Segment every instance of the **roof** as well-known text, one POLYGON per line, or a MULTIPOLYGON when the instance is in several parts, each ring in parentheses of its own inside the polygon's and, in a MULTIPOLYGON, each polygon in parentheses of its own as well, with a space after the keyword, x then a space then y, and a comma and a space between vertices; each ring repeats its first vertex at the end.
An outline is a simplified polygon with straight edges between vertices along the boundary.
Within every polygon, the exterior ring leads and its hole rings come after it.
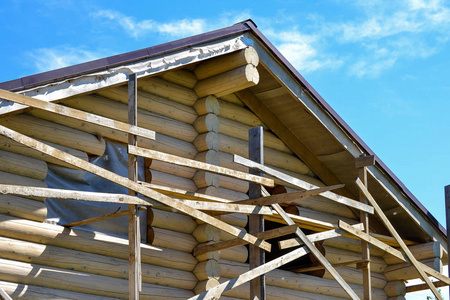
MULTIPOLYGON (((302 90, 298 93, 305 93, 310 97, 318 104, 328 117, 332 119, 336 124, 363 154, 376 155, 352 129, 333 109, 307 81, 271 43, 258 29, 255 23, 251 19, 229 27, 163 44, 139 50, 113 56, 59 69, 0 83, 0 89, 8 90, 17 92, 22 91, 57 81, 104 70, 130 63, 135 62, 185 49, 188 49, 196 45, 202 44, 218 40, 238 34, 250 34, 271 54, 269 54, 296 82, 302 86, 302 90)), ((392 181, 397 189, 408 198, 412 204, 426 217, 428 221, 434 225, 445 238, 447 233, 445 229, 395 175, 377 156, 376 159, 376 166, 378 170, 392 181)), ((292 94, 296 94, 297 91, 290 87, 292 94)), ((322 158, 322 163, 327 164, 326 158, 322 158)), ((341 167, 335 167, 332 171, 338 170, 341 167)), ((301 130, 299 130, 296 134, 301 136, 301 130)), ((349 160, 346 164, 351 164, 349 160)), ((334 163, 328 163, 329 166, 334 163)))

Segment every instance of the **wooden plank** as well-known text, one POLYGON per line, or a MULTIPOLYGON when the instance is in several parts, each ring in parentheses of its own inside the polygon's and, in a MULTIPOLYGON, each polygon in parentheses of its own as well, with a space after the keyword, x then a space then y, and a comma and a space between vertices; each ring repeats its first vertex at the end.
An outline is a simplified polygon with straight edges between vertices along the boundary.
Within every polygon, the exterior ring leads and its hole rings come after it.
MULTIPOLYGON (((337 228, 332 230, 307 235, 308 239, 312 242, 315 242, 332 238, 342 236, 346 236, 347 232, 341 229, 337 228)), ((281 249, 285 249, 298 246, 302 246, 303 245, 302 241, 298 238, 293 238, 278 242, 280 250, 281 249)), ((360 223, 351 226, 355 228, 361 230, 363 229, 363 225, 360 223)))
POLYGON ((12 185, 0 184, 0 194, 11 195, 16 195, 30 197, 53 198, 59 199, 78 200, 96 202, 100 202, 124 204, 146 205, 151 206, 154 204, 159 205, 159 203, 149 199, 145 200, 141 199, 136 196, 131 196, 123 194, 118 194, 95 192, 87 192, 81 191, 34 187, 26 186, 12 185))
POLYGON ((0 134, 19 143, 43 153, 81 169, 94 174, 100 177, 132 190, 145 196, 189 215, 192 217, 209 224, 234 236, 241 238, 249 243, 257 245, 266 251, 270 251, 271 245, 247 233, 198 210, 192 208, 178 200, 162 194, 149 188, 147 188, 126 178, 85 161, 31 138, 0 125, 0 134))
POLYGON ((291 193, 288 193, 273 195, 265 197, 261 197, 253 199, 249 199, 236 201, 233 203, 240 204, 265 205, 269 205, 278 203, 279 204, 286 204, 319 194, 328 191, 341 188, 345 186, 344 184, 337 185, 324 187, 308 190, 291 193))
POLYGON ((3 300, 12 300, 12 298, 5 292, 3 288, 0 287, 0 299, 3 300))
POLYGON ((115 120, 79 110, 62 105, 34 98, 0 89, 0 98, 10 101, 46 111, 93 124, 98 125, 123 132, 136 135, 145 138, 153 140, 155 139, 155 132, 147 129, 138 127, 135 125, 131 125, 115 120))
MULTIPOLYGON (((306 190, 315 189, 319 187, 308 183, 304 181, 288 175, 263 165, 259 164, 247 159, 237 155, 234 155, 233 160, 234 162, 250 168, 256 169, 274 177, 285 182, 306 190)), ((364 204, 349 198, 330 192, 324 192, 321 196, 333 201, 349 206, 368 213, 373 214, 375 210, 370 205, 364 204)))
MULTIPOLYGON (((406 293, 408 293, 420 291, 429 289, 428 285, 425 283, 417 285, 409 286, 406 287, 406 293)), ((436 281, 438 282, 433 282, 433 284, 436 288, 448 286, 449 284, 446 283, 442 281, 436 281)))
POLYGON ((219 299, 220 295, 225 292, 241 285, 251 280, 269 272, 279 267, 296 259, 305 255, 309 252, 306 247, 302 247, 277 258, 256 268, 244 273, 237 277, 225 282, 202 293, 193 297, 189 298, 189 300, 201 300, 212 299, 219 299))
MULTIPOLYGON (((315 246, 307 237, 300 228, 296 228, 296 234, 308 249, 326 269, 350 297, 352 299, 361 299, 357 295, 345 281, 341 276, 326 259, 322 254, 315 246)), ((285 221, 289 225, 295 224, 294 222, 281 207, 279 204, 273 204, 272 206, 285 221)))
POLYGON ((355 166, 357 169, 369 166, 375 165, 376 160, 376 156, 374 155, 362 155, 364 156, 356 157, 355 160, 355 166))
MULTIPOLYGON (((124 216, 129 214, 129 210, 125 210, 125 211, 116 212, 114 213, 92 218, 66 224, 65 224, 61 226, 70 227, 75 227, 84 225, 92 223, 110 219, 119 217, 124 216)), ((142 207, 138 209, 140 210, 139 211, 145 210, 146 209, 142 207)))
MULTIPOLYGON (((138 206, 134 205, 129 205, 128 214, 128 228, 129 250, 129 299, 138 300, 142 287, 140 244, 140 224, 138 210, 138 206)), ((128 123, 132 126, 137 126, 137 77, 135 73, 129 74, 128 89, 128 123)), ((136 157, 129 153, 128 156, 128 179, 136 183, 138 178, 137 161, 136 157)), ((137 146, 137 136, 133 134, 128 134, 128 145, 137 146)), ((137 194, 133 189, 129 189, 129 195, 134 196, 137 194)))
MULTIPOLYGON (((213 252, 247 244, 249 243, 237 238, 231 240, 223 241, 208 245, 201 245, 193 249, 193 256, 198 256, 206 253, 213 252)), ((278 228, 266 231, 260 232, 253 235, 258 238, 265 240, 278 237, 293 233, 296 231, 297 225, 289 225, 278 228)))
MULTIPOLYGON (((249 128, 248 134, 249 138, 248 149, 248 153, 250 160, 254 161, 260 164, 264 164, 264 132, 262 126, 249 128)), ((257 277, 250 281, 250 299, 266 300, 266 291, 265 276, 263 275, 257 277)), ((249 266, 250 270, 254 269, 265 264, 265 253, 258 248, 250 244, 249 249, 249 266)), ((264 217, 259 215, 250 215, 248 223, 249 229, 249 233, 254 234, 264 232, 264 217)), ((261 197, 261 185, 254 183, 249 183, 249 198, 257 198, 261 197)), ((256 170, 250 168, 249 173, 261 176, 264 175, 256 170)))
MULTIPOLYGON (((361 229, 353 228, 348 224, 342 221, 339 222, 339 227, 344 230, 363 240, 380 249, 396 257, 404 262, 410 262, 409 258, 404 254, 398 250, 392 247, 365 233, 361 229)), ((435 270, 419 262, 419 263, 427 274, 434 277, 439 280, 446 282, 448 284, 450 284, 450 278, 446 277, 435 270)))
POLYGON ((272 209, 266 206, 253 205, 241 204, 227 203, 207 202, 203 201, 181 200, 184 203, 196 209, 204 211, 213 211, 233 213, 253 214, 260 215, 272 215, 273 213, 272 209))
POLYGON ((193 168, 231 177, 243 180, 250 182, 254 182, 260 184, 270 187, 274 187, 274 180, 271 179, 253 175, 246 173, 223 167, 218 166, 189 159, 153 150, 133 146, 129 146, 128 149, 129 153, 140 156, 181 166, 193 168))
MULTIPOLYGON (((318 270, 322 270, 326 267, 322 266, 313 266, 315 267, 311 267, 296 269, 291 269, 289 270, 295 272, 300 273, 314 271, 318 270)), ((339 263, 335 264, 331 264, 334 268, 344 266, 350 265, 364 263, 369 261, 365 260, 361 259, 363 260, 355 260, 339 263)))
POLYGON ((383 212, 369 192, 358 178, 356 181, 356 183, 360 190, 362 191, 369 202, 374 208, 377 214, 384 223, 387 228, 392 235, 397 241, 402 249, 405 253, 411 263, 418 272, 420 276, 429 286, 431 290, 437 299, 443 300, 442 296, 434 286, 428 277, 424 272, 422 267, 415 258, 409 249, 383 212))

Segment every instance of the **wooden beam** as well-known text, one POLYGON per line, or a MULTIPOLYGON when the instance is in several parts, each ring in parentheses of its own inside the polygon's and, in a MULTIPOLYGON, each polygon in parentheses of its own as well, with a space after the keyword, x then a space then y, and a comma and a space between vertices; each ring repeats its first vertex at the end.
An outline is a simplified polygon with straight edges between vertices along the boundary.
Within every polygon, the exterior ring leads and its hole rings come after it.
POLYGON ((214 299, 219 299, 222 293, 232 289, 241 285, 251 280, 269 272, 279 267, 296 259, 305 255, 309 252, 306 247, 302 247, 277 258, 256 268, 244 273, 237 277, 212 288, 200 294, 190 298, 187 300, 214 299))
MULTIPOLYGON (((428 290, 429 288, 427 284, 425 283, 421 284, 420 284, 406 287, 406 293, 417 292, 417 291, 428 290)), ((446 283, 442 281, 436 281, 438 282, 433 282, 433 284, 436 288, 448 286, 449 284, 446 283)))
POLYGON ((359 188, 364 194, 367 199, 373 206, 377 214, 383 222, 389 231, 399 244, 401 248, 405 253, 411 263, 418 272, 420 276, 429 286, 431 290, 437 299, 444 300, 440 294, 437 290, 432 284, 430 280, 424 272, 421 265, 420 265, 402 239, 390 222, 382 210, 378 205, 375 200, 366 188, 362 182, 357 178, 356 183, 359 188))
POLYGON ((155 132, 144 128, 138 127, 135 125, 131 125, 115 120, 79 110, 62 105, 49 102, 0 89, 0 98, 10 101, 46 111, 78 120, 105 127, 127 133, 136 135, 145 138, 153 140, 155 139, 155 132))
POLYGON ((375 165, 376 160, 376 156, 374 155, 362 155, 364 156, 356 157, 355 160, 355 166, 357 169, 369 166, 371 166, 375 165))
POLYGON ((181 200, 184 203, 196 209, 204 211, 213 211, 233 213, 253 214, 260 215, 272 215, 273 213, 272 209, 266 206, 252 205, 243 204, 227 203, 207 202, 203 201, 181 200))
POLYGON ((241 238, 249 243, 257 245, 266 251, 270 251, 271 247, 269 243, 262 241, 247 233, 198 210, 192 208, 178 200, 167 196, 129 180, 112 172, 80 159, 48 145, 0 125, 0 134, 19 143, 55 158, 59 160, 91 173, 141 194, 149 198, 171 207, 199 220, 209 224, 234 236, 241 238))
MULTIPOLYGON (((342 221, 339 222, 339 227, 344 230, 363 240, 380 249, 399 259, 404 262, 411 263, 408 257, 397 249, 393 248, 388 245, 369 235, 363 232, 362 230, 354 228, 348 224, 342 221)), ((419 263, 427 274, 437 279, 445 282, 450 285, 450 278, 447 277, 441 274, 432 268, 425 265, 419 262, 419 263)))
POLYGON ((246 173, 227 168, 222 167, 185 158, 148 149, 133 146, 129 146, 128 149, 129 153, 143 157, 149 158, 160 161, 181 166, 188 167, 209 172, 227 176, 243 180, 250 182, 254 182, 260 184, 270 187, 274 187, 274 180, 271 179, 253 175, 246 173))
POLYGON ((12 300, 12 298, 3 290, 4 289, 0 287, 0 299, 3 300, 12 300))
MULTIPOLYGON (((288 175, 281 172, 260 164, 256 163, 252 161, 237 155, 234 155, 233 162, 243 165, 250 168, 256 169, 267 174, 285 182, 306 190, 315 189, 319 187, 308 183, 304 181, 288 175)), ((349 198, 336 194, 332 192, 324 192, 321 196, 333 201, 355 208, 368 213, 373 214, 375 210, 370 205, 364 204, 349 198)))
MULTIPOLYGON (((264 137, 263 126, 250 128, 248 132, 249 139, 248 148, 248 153, 250 160, 254 161, 260 164, 264 164, 264 137)), ((262 275, 250 281, 250 299, 266 300, 266 292, 265 275, 262 275)), ((249 249, 249 266, 250 270, 254 269, 265 264, 265 253, 258 248, 250 244, 249 249)), ((254 234, 264 232, 264 217, 259 215, 249 215, 249 233, 254 234)), ((257 198, 261 197, 261 185, 253 183, 249 183, 249 198, 257 198)), ((260 176, 264 175, 258 171, 250 168, 249 173, 260 176)))
MULTIPOLYGON (((345 236, 348 234, 343 230, 339 228, 335 229, 318 233, 307 235, 308 239, 312 242, 315 242, 332 238, 341 236, 345 236)), ((298 238, 293 238, 282 241, 281 240, 278 244, 280 249, 285 249, 298 246, 302 246, 303 245, 302 241, 298 238)), ((360 223, 351 226, 357 229, 362 230, 364 226, 360 223)))
MULTIPOLYGON (((213 244, 207 245, 200 245, 193 249, 193 256, 198 256, 205 253, 214 252, 238 246, 245 245, 249 243, 237 238, 230 240, 217 242, 213 244)), ((296 232, 297 225, 290 225, 266 231, 260 232, 253 235, 256 237, 265 240, 274 238, 290 234, 296 232)))
POLYGON ((337 185, 317 188, 315 189, 296 192, 273 195, 265 197, 261 197, 253 199, 249 199, 236 201, 233 203, 240 204, 265 205, 277 204, 286 204, 319 194, 328 191, 341 188, 345 186, 344 184, 339 184, 341 185, 337 185))
MULTIPOLYGON (((125 210, 125 211, 116 212, 111 214, 108 214, 103 216, 91 218, 80 221, 70 223, 62 225, 62 226, 67 227, 75 227, 84 225, 92 223, 110 219, 119 217, 124 216, 129 214, 129 210, 125 210)), ((145 210, 146 209, 142 207, 138 209, 140 210, 139 211, 145 210)))
MULTIPOLYGON (((300 228, 296 228, 296 234, 304 244, 306 247, 317 259, 326 269, 350 297, 353 300, 357 299, 361 299, 357 295, 345 281, 341 276, 332 266, 315 246, 307 237, 300 228)), ((279 204, 272 204, 272 206, 285 221, 289 225, 295 224, 294 222, 281 207, 279 204)))
POLYGON ((340 184, 340 182, 336 176, 310 151, 290 129, 281 122, 276 115, 272 112, 249 90, 243 90, 236 93, 239 99, 243 102, 262 120, 264 120, 265 124, 311 169, 325 184, 330 185, 340 184))
MULTIPOLYGON (((291 269, 289 270, 295 272, 300 273, 314 271, 318 270, 322 270, 326 267, 322 266, 316 266, 312 267, 309 267, 297 269, 291 269)), ((353 261, 341 262, 343 263, 332 264, 332 265, 334 268, 344 266, 355 264, 364 263, 369 261, 365 260, 351 260, 353 261)))

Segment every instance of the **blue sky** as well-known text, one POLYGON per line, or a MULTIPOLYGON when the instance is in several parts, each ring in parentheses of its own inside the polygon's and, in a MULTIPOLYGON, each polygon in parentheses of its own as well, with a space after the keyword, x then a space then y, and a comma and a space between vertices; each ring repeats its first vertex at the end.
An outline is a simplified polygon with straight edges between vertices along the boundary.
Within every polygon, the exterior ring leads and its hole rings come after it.
POLYGON ((253 19, 258 27, 355 131, 394 172, 441 223, 445 225, 444 198, 444 186, 450 183, 450 120, 450 7, 449 2, 436 0, 360 1, 335 0, 313 1, 276 0, 272 1, 101 1, 62 1, 54 0, 14 1, 2 0, 0 4, 0 63, 0 82, 94 59, 143 48, 230 25, 249 18, 253 19))

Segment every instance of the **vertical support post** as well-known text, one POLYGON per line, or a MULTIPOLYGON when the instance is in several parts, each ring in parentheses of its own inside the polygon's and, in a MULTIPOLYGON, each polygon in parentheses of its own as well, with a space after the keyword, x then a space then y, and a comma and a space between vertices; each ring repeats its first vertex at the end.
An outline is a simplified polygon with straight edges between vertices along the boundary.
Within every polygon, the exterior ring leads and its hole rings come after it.
MULTIPOLYGON (((445 203, 446 217, 446 221, 447 239, 447 250, 450 251, 450 240, 449 236, 450 230, 450 185, 446 185, 448 186, 445 186, 445 203)), ((450 277, 450 260, 449 258, 448 267, 448 273, 450 277)), ((450 290, 450 285, 449 287, 449 292, 450 290)))
MULTIPOLYGON (((139 293, 141 289, 141 278, 140 274, 141 272, 140 268, 141 264, 140 255, 140 244, 139 213, 137 205, 129 205, 129 222, 128 226, 129 246, 129 299, 138 300, 139 298, 139 293)), ((135 73, 129 75, 128 90, 128 124, 137 126, 137 78, 135 73)), ((136 156, 128 154, 128 178, 133 181, 137 182, 138 176, 137 160, 136 156)), ((128 136, 128 144, 130 145, 137 146, 137 136, 130 134, 128 136)), ((129 195, 135 195, 135 191, 129 190, 129 195)))
MULTIPOLYGON (((260 126, 249 129, 249 159, 258 163, 264 164, 263 139, 263 128, 260 126)), ((265 275, 262 275, 250 281, 250 299, 255 300, 253 299, 266 300, 265 275)), ((253 245, 249 245, 249 261, 250 269, 253 269, 265 263, 265 254, 263 250, 253 245)), ((253 234, 265 231, 264 230, 264 219, 263 215, 251 214, 249 216, 249 233, 253 234)), ((249 183, 249 199, 261 197, 261 185, 254 183, 249 183)), ((262 173, 256 170, 250 169, 250 174, 262 176, 262 173)))
MULTIPOLYGON (((362 265, 363 281, 364 300, 372 300, 371 281, 370 258, 370 252, 369 245, 366 241, 361 241, 362 255, 362 259, 368 262, 362 265)), ((369 156, 362 155, 356 159, 355 165, 359 172, 358 176, 362 183, 367 187, 367 172, 366 167, 370 166, 375 164, 375 155, 369 156)), ((369 234, 369 220, 368 213, 361 211, 360 214, 360 219, 364 226, 364 232, 369 234)), ((359 195, 360 202, 367 204, 369 203, 362 191, 360 190, 359 195)))

